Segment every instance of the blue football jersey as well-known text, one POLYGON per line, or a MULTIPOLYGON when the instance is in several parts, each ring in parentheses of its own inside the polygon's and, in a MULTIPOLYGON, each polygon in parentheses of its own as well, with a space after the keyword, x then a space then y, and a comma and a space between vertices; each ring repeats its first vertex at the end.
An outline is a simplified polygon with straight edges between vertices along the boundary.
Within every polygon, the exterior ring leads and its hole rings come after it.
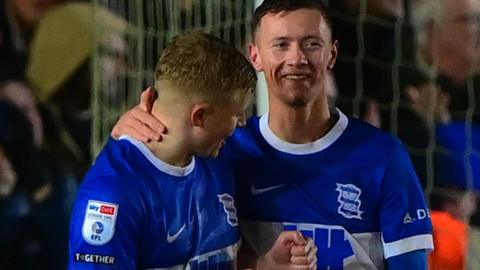
POLYGON ((234 166, 237 188, 237 199, 242 233, 257 254, 263 254, 270 248, 280 232, 284 230, 299 230, 305 235, 313 238, 318 248, 318 269, 384 269, 384 259, 419 249, 433 249, 431 221, 422 191, 407 152, 399 141, 388 134, 361 121, 349 118, 337 110, 338 120, 332 129, 323 137, 311 143, 303 144, 293 144, 283 141, 272 132, 268 125, 268 114, 260 118, 251 118, 245 128, 237 130, 227 143, 224 154, 234 166))
POLYGON ((172 166, 156 158, 144 144, 129 137, 123 137, 118 141, 111 139, 107 144, 88 173, 81 186, 77 196, 73 212, 70 235, 69 269, 197 269, 201 270, 220 269, 236 269, 236 255, 239 243, 238 222, 234 199, 234 189, 232 169, 220 159, 207 159, 195 157, 189 165, 183 168, 172 166))

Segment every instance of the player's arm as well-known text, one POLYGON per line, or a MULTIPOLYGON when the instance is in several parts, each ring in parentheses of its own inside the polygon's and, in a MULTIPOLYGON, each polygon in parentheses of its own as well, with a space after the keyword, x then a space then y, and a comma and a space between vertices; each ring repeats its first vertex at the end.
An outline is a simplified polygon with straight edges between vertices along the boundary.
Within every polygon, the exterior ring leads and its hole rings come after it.
POLYGON ((393 154, 384 174, 384 180, 382 184, 381 195, 380 225, 382 232, 384 254, 390 269, 420 269, 427 269, 428 263, 427 255, 433 248, 432 227, 428 208, 425 201, 424 195, 410 159, 408 153, 402 145, 398 145, 393 154))
POLYGON ((392 257, 387 260, 388 270, 404 270, 406 269, 411 270, 428 270, 427 263, 427 252, 424 250, 417 250, 410 252, 406 253, 396 256, 392 257))
POLYGON ((75 202, 71 220, 69 246, 69 269, 136 269, 137 265, 137 240, 139 237, 139 222, 141 218, 138 213, 124 196, 118 185, 115 185, 113 179, 106 177, 96 178, 85 179, 80 188, 75 202))
MULTIPOLYGON (((243 261, 243 263, 247 262, 249 269, 268 270, 268 269, 289 270, 303 270, 316 269, 316 265, 317 259, 316 254, 318 250, 312 239, 305 239, 299 232, 291 231, 286 231, 281 233, 270 250, 264 255, 257 258, 255 256, 250 256, 250 260, 243 261), (251 258, 256 258, 252 260, 251 258)), ((250 249, 246 249, 251 251, 250 255, 254 254, 250 249)), ((245 269, 245 264, 240 267, 245 269)), ((242 260, 242 254, 239 255, 242 260)))
POLYGON ((128 135, 143 142, 155 141, 159 141, 162 139, 162 135, 166 133, 167 129, 161 122, 150 113, 154 102, 156 98, 156 92, 152 87, 148 87, 141 95, 140 103, 128 111, 123 114, 115 125, 111 133, 112 138, 118 139, 122 135, 128 135))

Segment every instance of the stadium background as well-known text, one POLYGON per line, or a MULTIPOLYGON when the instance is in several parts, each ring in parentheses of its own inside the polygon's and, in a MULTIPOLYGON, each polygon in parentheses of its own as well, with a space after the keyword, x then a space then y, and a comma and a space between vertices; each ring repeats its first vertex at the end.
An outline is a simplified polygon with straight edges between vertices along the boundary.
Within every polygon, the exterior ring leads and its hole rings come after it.
MULTIPOLYGON (((125 73, 106 80, 102 70, 95 64, 92 101, 92 107, 94 120, 92 131, 92 155, 96 155, 107 140, 113 125, 117 120, 120 114, 138 102, 141 90, 153 83, 153 71, 159 55, 171 37, 187 29, 200 29, 214 34, 233 44, 240 50, 246 52, 246 46, 251 36, 250 23, 254 9, 262 0, 167 0, 161 1, 139 0, 95 0, 93 4, 107 7, 128 20, 134 27, 125 36, 126 50, 123 55, 127 69, 125 73)), ((404 15, 395 19, 378 17, 367 14, 367 1, 360 1, 359 13, 354 18, 332 9, 331 17, 340 27, 346 23, 355 24, 357 31, 353 33, 355 44, 340 44, 340 57, 338 66, 348 65, 352 67, 350 77, 352 92, 348 93, 340 92, 336 101, 351 116, 360 117, 367 101, 376 94, 368 93, 369 84, 365 81, 373 79, 365 76, 364 68, 377 69, 387 77, 386 81, 392 91, 389 97, 380 97, 378 106, 389 111, 390 125, 389 130, 395 135, 397 131, 397 113, 402 104, 401 95, 400 68, 413 63, 416 56, 411 42, 413 38, 411 27, 410 2, 406 1, 404 15), (369 36, 364 36, 363 27, 367 24, 373 24, 390 30, 389 34, 393 36, 390 43, 379 40, 380 48, 371 48, 367 46, 369 36), (392 49, 393 54, 383 57, 372 56, 371 50, 381 50, 383 45, 392 49), (353 46, 354 50, 349 49, 353 46)), ((427 123, 431 134, 426 148, 406 143, 408 148, 413 157, 416 155, 425 157, 425 171, 422 178, 426 196, 430 197, 434 188, 433 179, 433 157, 435 150, 435 139, 434 124, 433 120, 427 123)), ((266 111, 267 105, 265 84, 260 76, 256 100, 251 113, 260 115, 266 111)), ((99 63, 108 52, 98 41, 93 58, 95 63, 99 63)), ((335 7, 335 1, 322 1, 329 7, 335 7)), ((472 123, 472 113, 467 118, 467 122, 472 123)), ((470 101, 470 106, 475 106, 474 101, 470 101)), ((474 91, 470 83, 469 91, 474 91)), ((99 31, 97 39, 103 34, 99 31)))
MULTIPOLYGON (((230 0, 226 1, 210 0, 192 1, 188 0, 176 1, 158 1, 140 0, 136 1, 122 0, 96 0, 95 5, 105 6, 127 19, 136 29, 125 34, 127 52, 124 55, 127 68, 126 74, 121 74, 112 79, 105 80, 101 69, 94 70, 94 93, 92 99, 92 105, 94 118, 92 142, 92 152, 94 157, 104 144, 110 133, 112 125, 117 120, 119 115, 138 101, 140 93, 147 85, 152 85, 155 65, 162 50, 173 36, 187 29, 200 29, 216 35, 235 45, 239 50, 244 51, 250 36, 250 21, 255 5, 255 0, 230 0)), ((100 62, 106 53, 100 42, 96 42, 96 47, 93 62, 100 62)), ((96 36, 98 41, 104 32, 98 31, 96 36)))
MULTIPOLYGON (((130 1, 126 0, 93 0, 95 5, 107 7, 128 20, 135 27, 125 34, 126 51, 119 57, 123 57, 127 68, 126 74, 118 74, 114 77, 106 79, 105 69, 98 68, 100 64, 94 64, 92 106, 93 112, 92 157, 96 156, 109 136, 112 127, 121 113, 138 102, 140 91, 153 82, 153 71, 158 57, 170 38, 182 31, 189 29, 199 29, 215 34, 236 46, 240 51, 245 52, 251 36, 250 23, 254 9, 262 0, 228 0, 224 1, 212 0, 151 1, 145 0, 130 1)), ((364 69, 373 69, 373 74, 385 76, 389 88, 393 90, 387 96, 378 98, 380 107, 392 109, 389 116, 392 120, 389 129, 396 135, 396 118, 397 108, 401 106, 399 74, 400 66, 414 63, 414 50, 411 46, 412 34, 410 23, 410 1, 405 1, 405 15, 395 18, 389 17, 383 18, 378 16, 367 14, 367 1, 359 1, 359 14, 353 17, 348 14, 337 11, 338 4, 334 1, 323 0, 324 4, 331 9, 330 15, 336 27, 342 28, 349 24, 355 24, 358 31, 352 33, 352 38, 348 37, 345 42, 340 44, 340 55, 335 68, 340 69, 347 65, 354 68, 346 71, 349 83, 343 85, 352 91, 340 92, 336 99, 341 109, 351 116, 360 117, 365 101, 376 95, 368 92, 368 80, 381 80, 381 78, 370 78, 364 69), (385 29, 395 37, 387 37, 387 41, 378 40, 378 47, 374 48, 367 47, 369 36, 365 36, 361 29, 369 23, 385 29), (389 50, 393 53, 387 56, 382 55, 389 50)), ((425 181, 427 195, 431 192, 433 185, 432 162, 430 158, 434 151, 434 144, 433 140, 427 148, 417 148, 413 145, 409 145, 409 150, 413 155, 427 153, 425 181)), ((251 112, 260 115, 267 111, 267 102, 266 85, 260 73, 256 100, 251 112)), ((94 63, 100 63, 106 54, 110 53, 100 41, 105 32, 99 31, 96 34, 96 45, 93 57, 94 63)), ((432 131, 434 124, 432 120, 431 125, 432 131)), ((345 78, 340 79, 345 83, 345 78)))

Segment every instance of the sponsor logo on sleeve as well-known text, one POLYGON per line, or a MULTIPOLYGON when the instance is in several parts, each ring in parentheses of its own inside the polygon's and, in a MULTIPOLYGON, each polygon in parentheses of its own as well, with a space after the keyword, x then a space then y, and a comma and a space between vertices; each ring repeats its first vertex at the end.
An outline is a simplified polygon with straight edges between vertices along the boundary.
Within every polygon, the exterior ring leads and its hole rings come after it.
POLYGON ((109 242, 112 238, 114 234, 115 230, 116 221, 119 205, 111 203, 99 201, 89 200, 87 204, 84 221, 82 229, 82 235, 84 240, 88 243, 92 245, 103 245, 109 242))
POLYGON ((74 256, 74 261, 88 263, 97 264, 114 265, 115 263, 115 258, 114 256, 110 256, 94 254, 79 253, 75 253, 74 256))
POLYGON ((430 211, 427 209, 421 209, 421 208, 416 210, 414 215, 413 216, 408 212, 407 211, 405 215, 404 214, 403 223, 406 224, 412 223, 418 220, 423 220, 427 218, 430 218, 430 211))

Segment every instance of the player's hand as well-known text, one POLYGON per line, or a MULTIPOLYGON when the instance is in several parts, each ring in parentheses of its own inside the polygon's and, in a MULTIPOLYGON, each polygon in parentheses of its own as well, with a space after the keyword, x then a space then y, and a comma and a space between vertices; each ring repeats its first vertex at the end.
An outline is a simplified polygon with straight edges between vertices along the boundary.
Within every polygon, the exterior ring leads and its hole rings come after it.
POLYGON ((166 127, 156 118, 151 114, 151 110, 156 97, 155 96, 155 91, 152 87, 148 87, 141 95, 140 103, 122 115, 112 130, 111 135, 113 138, 117 139, 122 135, 128 135, 143 142, 157 141, 161 141, 162 137, 167 131, 166 127))
POLYGON ((280 234, 273 246, 266 254, 258 259, 256 269, 259 270, 267 270, 271 269, 280 270, 301 270, 316 269, 316 265, 317 259, 316 254, 318 249, 314 244, 313 239, 305 239, 300 232, 294 231, 285 231, 280 234))

